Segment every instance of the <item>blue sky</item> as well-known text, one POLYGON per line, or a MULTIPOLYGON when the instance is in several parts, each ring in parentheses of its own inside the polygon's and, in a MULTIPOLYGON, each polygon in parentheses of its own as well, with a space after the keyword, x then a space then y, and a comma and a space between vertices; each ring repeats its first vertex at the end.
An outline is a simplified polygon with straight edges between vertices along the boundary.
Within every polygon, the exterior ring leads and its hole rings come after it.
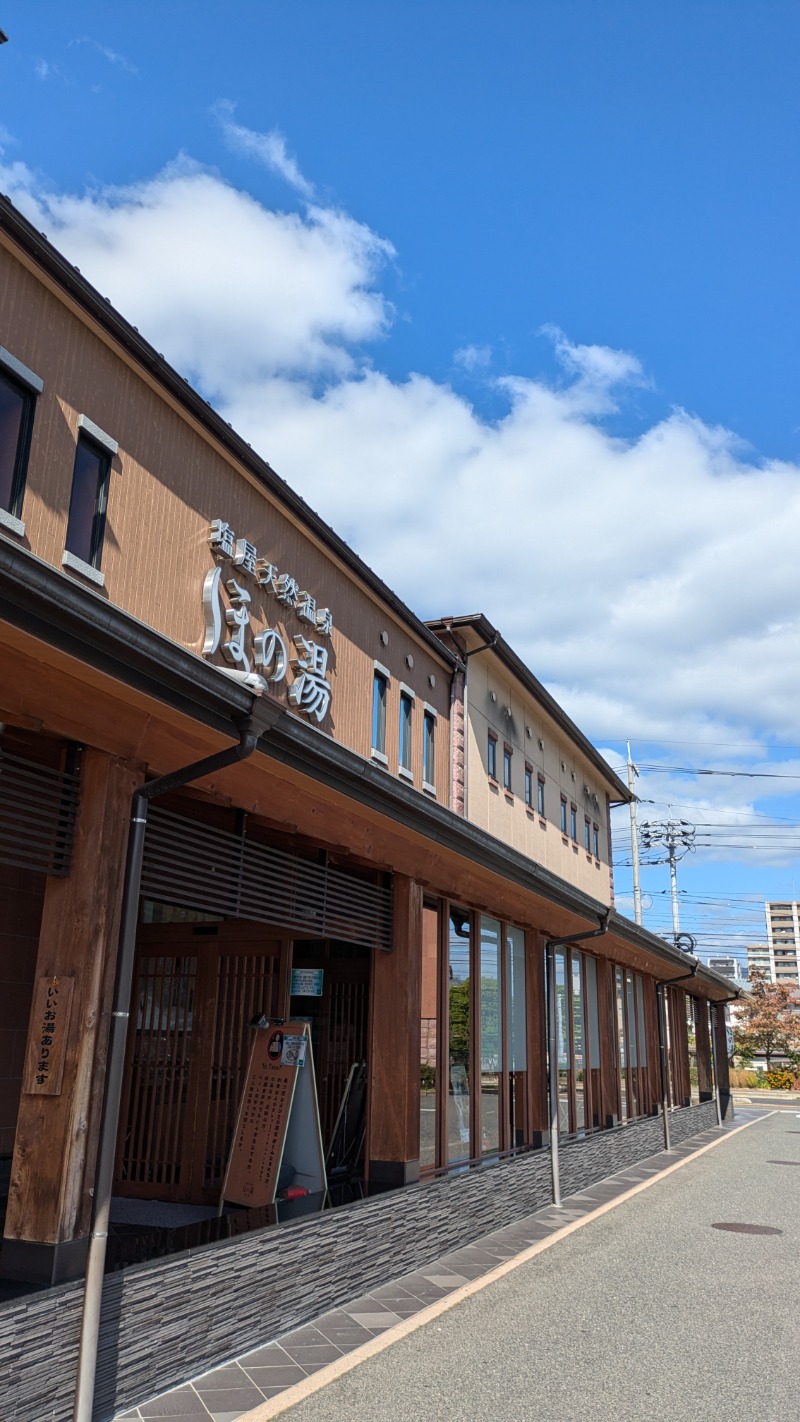
MULTIPOLYGON (((11 39, 0 51, 3 188, 423 616, 483 609, 618 766, 627 736, 643 766, 640 817, 677 816, 718 827, 681 867, 682 925, 704 944, 764 936, 758 898, 797 895, 793 827, 800 815, 800 674, 796 532, 800 503, 798 144, 800 9, 793 0, 673 0, 667 5, 581 0, 303 2, 116 4, 6 3, 0 21, 11 39), (774 780, 670 773, 669 766, 776 775, 774 780)), ((647 925, 669 927, 666 870, 646 871, 647 925)), ((617 885, 627 907, 627 849, 620 829, 617 885)))

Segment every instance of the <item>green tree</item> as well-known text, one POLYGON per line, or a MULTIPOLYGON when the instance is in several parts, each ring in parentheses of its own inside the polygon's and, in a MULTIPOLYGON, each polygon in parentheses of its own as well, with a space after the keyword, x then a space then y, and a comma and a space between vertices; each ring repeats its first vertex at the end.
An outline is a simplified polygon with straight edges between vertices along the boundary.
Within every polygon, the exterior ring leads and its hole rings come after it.
POLYGON ((734 1027, 734 1043, 736 1053, 751 1059, 754 1054, 764 1054, 768 1071, 774 1057, 790 1057, 800 1049, 800 990, 781 984, 768 982, 764 973, 752 971, 750 992, 740 1005, 738 1018, 734 1027))

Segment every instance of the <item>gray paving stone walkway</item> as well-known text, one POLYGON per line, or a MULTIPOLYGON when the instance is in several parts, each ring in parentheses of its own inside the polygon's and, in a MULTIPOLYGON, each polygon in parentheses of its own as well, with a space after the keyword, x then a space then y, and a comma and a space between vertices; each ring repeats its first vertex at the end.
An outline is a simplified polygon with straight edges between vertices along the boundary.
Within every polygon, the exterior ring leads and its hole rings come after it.
MULTIPOLYGON (((765 1110, 738 1110, 735 1122, 703 1133, 568 1198, 561 1208, 548 1207, 436 1260, 430 1266, 402 1276, 278 1339, 266 1340, 264 1345, 118 1416, 117 1422, 148 1422, 159 1417, 178 1422, 234 1422, 269 1399, 275 1398, 466 1284, 482 1277, 504 1262, 630 1191, 632 1187, 654 1178, 743 1123, 765 1117, 765 1110)), ((353 1373, 325 1388, 326 1403, 319 1394, 291 1408, 291 1417, 299 1422, 351 1416, 407 1419, 418 1415, 429 1419, 496 1418, 504 1413, 493 1404, 486 1412, 442 1410, 441 1404, 418 1413, 400 1404, 387 1410, 385 1400, 371 1399, 372 1411, 352 1410, 350 1391, 360 1388, 353 1373), (344 1389, 346 1400, 338 1411, 335 1399, 344 1389)), ((557 1413, 506 1411, 506 1417, 559 1418, 559 1422, 595 1414, 564 1411, 562 1402, 557 1413)), ((432 1337, 435 1342, 443 1328, 449 1331, 464 1308, 479 1303, 475 1297, 443 1317, 432 1337)), ((386 1368, 388 1352, 363 1364, 357 1371, 373 1378, 386 1368)), ((625 1368, 630 1342, 619 1338, 613 1354, 625 1368)), ((564 1260, 564 1277, 581 1298, 584 1292, 580 1278, 569 1274, 569 1263, 564 1260)), ((389 1351, 393 1354, 422 1346, 407 1337, 389 1351)), ((618 1216, 630 1210, 633 1200, 614 1213, 612 1230, 625 1228, 618 1216)), ((734 1149, 733 1141, 702 1160, 713 1159, 734 1149)), ((558 1256, 575 1239, 574 1235, 557 1245, 558 1256)), ((651 1414, 646 1410, 628 1415, 649 1422, 651 1414)), ((680 1215, 668 1222, 677 1237, 680 1215)), ((541 1266, 542 1256, 517 1272, 541 1266)), ((428 1337, 430 1329, 422 1329, 413 1339, 428 1337)), ((795 1154, 800 1161, 800 1136, 795 1141, 795 1154)), ((514 1358, 509 1354, 509 1371, 514 1372, 514 1358)), ((573 1337, 570 1323, 566 1321, 566 1334, 573 1337)), ((700 1412, 677 1415, 708 1417, 700 1412)), ((486 1294, 501 1286, 492 1283, 486 1294)))

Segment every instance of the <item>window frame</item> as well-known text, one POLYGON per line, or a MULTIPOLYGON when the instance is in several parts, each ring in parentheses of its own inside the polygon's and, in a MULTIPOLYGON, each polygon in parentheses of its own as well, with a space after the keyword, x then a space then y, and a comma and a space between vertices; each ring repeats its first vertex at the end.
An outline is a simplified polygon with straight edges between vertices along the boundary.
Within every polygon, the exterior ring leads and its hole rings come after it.
POLYGON ((497 752, 498 738, 497 733, 490 728, 487 733, 487 775, 495 784, 499 783, 497 775, 497 752))
POLYGON ((388 757, 386 752, 389 691, 391 675, 387 668, 375 660, 373 666, 371 736, 371 758, 384 765, 388 765, 388 757))
POLYGON ((524 771, 524 800, 526 808, 532 812, 534 808, 533 797, 533 768, 531 764, 526 761, 524 771))
POLYGON ((537 774, 537 811, 541 819, 546 819, 545 806, 545 777, 541 774, 537 774))
POLYGON ((568 837, 568 802, 566 797, 562 794, 560 797, 560 826, 562 835, 566 840, 568 837))
POLYGON ((423 789, 430 794, 436 795, 435 772, 436 741, 436 725, 438 718, 438 711, 428 703, 423 701, 422 751, 423 781, 423 789), (430 778, 427 771, 431 771, 430 778))
POLYGON ((404 683, 400 683, 399 711, 398 716, 398 775, 413 781, 413 714, 416 697, 414 691, 404 683), (407 739, 404 733, 404 711, 408 708, 407 723, 407 739), (407 748, 408 760, 406 765, 403 756, 404 748, 407 748))
POLYGON ((9 503, 7 508, 0 506, 0 526, 20 536, 25 535, 25 524, 21 517, 26 489, 37 397, 44 389, 44 381, 26 366, 4 347, 0 347, 0 375, 10 388, 22 398, 23 405, 11 477, 9 503))
POLYGON ((513 747, 508 743, 504 741, 503 752, 503 786, 504 792, 508 795, 513 795, 513 747))
POLYGON ((106 580, 100 566, 104 547, 112 459, 118 454, 118 442, 82 413, 78 419, 78 424, 70 499, 61 565, 78 573, 102 587, 106 580), (89 557, 85 559, 69 547, 70 534, 76 489, 76 475, 79 455, 82 447, 98 458, 98 474, 88 547, 89 557))
POLYGON ((578 841, 577 836, 577 806, 574 802, 570 802, 570 816, 569 820, 570 828, 570 838, 573 843, 577 845, 578 841))

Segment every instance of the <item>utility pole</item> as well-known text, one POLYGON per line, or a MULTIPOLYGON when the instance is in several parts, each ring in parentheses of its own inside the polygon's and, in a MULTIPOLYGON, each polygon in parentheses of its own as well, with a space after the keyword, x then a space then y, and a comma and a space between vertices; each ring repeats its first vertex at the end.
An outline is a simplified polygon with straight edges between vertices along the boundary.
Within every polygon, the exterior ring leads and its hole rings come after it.
POLYGON ((655 860, 656 863, 668 862, 670 874, 672 909, 673 936, 677 947, 680 934, 679 907, 676 864, 678 859, 694 849, 695 829, 689 822, 671 819, 665 822, 646 822, 642 824, 641 831, 642 843, 645 849, 652 849, 663 845, 667 851, 667 860, 655 860))
POLYGON ((642 904, 640 878, 640 868, 636 808, 636 797, 634 789, 634 781, 639 772, 632 760, 630 742, 627 741, 627 772, 628 786, 631 793, 631 798, 629 806, 630 814, 633 878, 634 916, 636 923, 641 926, 642 922, 642 904))

